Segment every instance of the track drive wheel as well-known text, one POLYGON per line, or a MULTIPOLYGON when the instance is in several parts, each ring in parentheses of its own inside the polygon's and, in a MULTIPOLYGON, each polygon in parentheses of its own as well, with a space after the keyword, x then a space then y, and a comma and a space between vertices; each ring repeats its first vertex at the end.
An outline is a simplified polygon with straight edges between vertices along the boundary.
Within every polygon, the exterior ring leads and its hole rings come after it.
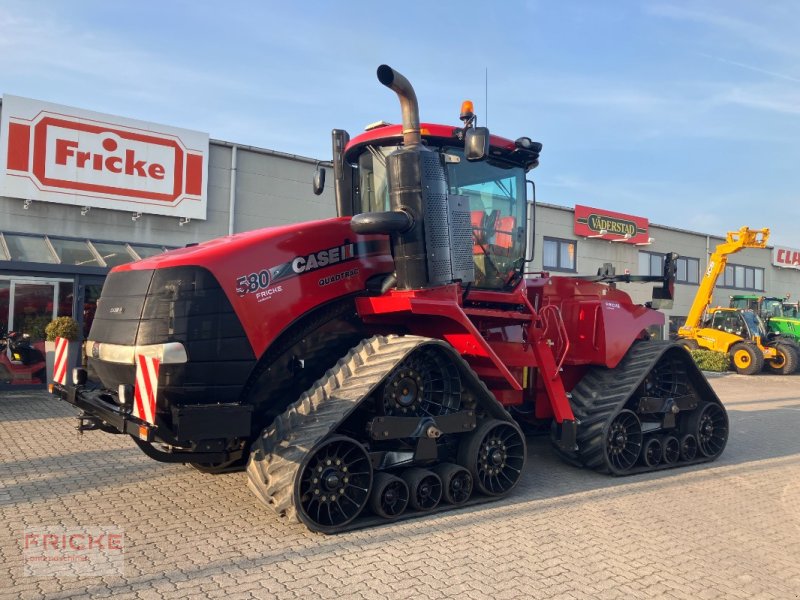
POLYGON ((722 406, 714 402, 703 402, 691 413, 688 425, 688 431, 696 437, 698 451, 702 455, 709 458, 715 458, 721 454, 727 442, 729 427, 727 413, 722 406))
POLYGON ((438 475, 432 471, 420 468, 410 468, 403 472, 402 476, 409 488, 409 502, 411 507, 419 511, 429 511, 434 509, 439 503, 442 497, 442 482, 438 475))
POLYGON ((697 454, 697 439, 693 434, 689 433, 682 436, 680 442, 680 458, 685 461, 690 461, 694 460, 697 454))
POLYGON ((661 441, 657 437, 652 437, 644 443, 640 457, 641 462, 646 466, 652 468, 656 467, 662 462, 663 448, 661 441))
POLYGON ((369 455, 363 445, 351 438, 343 436, 335 436, 323 441, 318 447, 307 454, 299 470, 295 486, 295 503, 298 508, 298 516, 310 529, 325 533, 331 533, 348 524, 360 514, 368 502, 373 478, 373 471, 369 455))
POLYGON ((642 448, 642 430, 640 421, 636 414, 628 409, 624 409, 618 413, 610 423, 607 430, 605 442, 605 458, 607 467, 612 474, 624 474, 633 467, 636 463, 642 448))
POLYGON ((680 442, 676 436, 668 435, 662 441, 663 450, 662 459, 664 464, 674 465, 680 459, 681 451, 681 447, 680 442))
POLYGON ((377 473, 374 479, 372 491, 369 501, 369 505, 372 512, 379 516, 388 519, 392 519, 400 515, 407 507, 409 500, 409 488, 405 481, 399 477, 386 473, 377 473))
POLYGON ((793 373, 797 370, 800 359, 796 347, 792 345, 778 342, 774 345, 777 355, 775 358, 766 360, 766 366, 770 372, 782 375, 788 375, 793 373))
POLYGON ((447 502, 454 505, 458 505, 462 504, 468 500, 472 493, 473 485, 473 478, 469 471, 464 467, 450 463, 442 463, 433 469, 435 473, 439 476, 442 482, 443 490, 443 499, 447 502))
POLYGON ((462 441, 459 451, 458 462, 471 473, 475 486, 481 493, 492 496, 499 496, 510 492, 520 479, 526 457, 526 448, 524 436, 516 423, 494 419, 483 421, 467 440, 462 441))
POLYGON ((738 374, 751 375, 761 372, 764 366, 764 357, 758 347, 754 344, 746 342, 739 342, 734 344, 730 351, 731 360, 738 374))

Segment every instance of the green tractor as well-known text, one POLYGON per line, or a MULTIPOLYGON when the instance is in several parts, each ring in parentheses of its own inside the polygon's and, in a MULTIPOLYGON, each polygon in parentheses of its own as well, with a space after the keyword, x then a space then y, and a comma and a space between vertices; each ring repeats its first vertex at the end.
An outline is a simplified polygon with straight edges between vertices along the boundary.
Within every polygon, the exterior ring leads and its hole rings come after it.
POLYGON ((797 303, 789 303, 787 298, 768 297, 751 294, 743 294, 730 296, 730 307, 740 309, 751 309, 765 321, 768 333, 791 338, 796 342, 800 342, 800 318, 797 303))

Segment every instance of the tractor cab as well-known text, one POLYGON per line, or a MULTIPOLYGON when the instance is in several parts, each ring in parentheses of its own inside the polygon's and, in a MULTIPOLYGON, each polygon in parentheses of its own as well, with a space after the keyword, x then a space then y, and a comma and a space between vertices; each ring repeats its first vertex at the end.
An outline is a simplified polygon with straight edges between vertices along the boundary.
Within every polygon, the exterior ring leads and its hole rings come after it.
POLYGON ((761 340, 767 341, 767 331, 763 320, 752 310, 747 309, 717 308, 711 312, 709 321, 707 327, 743 338, 743 339, 754 340, 758 337, 761 340))
MULTIPOLYGON (((539 163, 530 151, 516 151, 515 142, 491 136, 488 155, 480 161, 468 160, 465 155, 462 130, 439 125, 422 124, 422 139, 427 149, 436 153, 444 168, 448 195, 459 195, 466 200, 472 237, 471 252, 474 265, 474 286, 478 288, 502 289, 514 281, 525 260, 528 210, 526 171, 539 163)), ((352 192, 353 212, 357 214, 382 212, 391 210, 387 170, 387 157, 399 149, 400 126, 381 126, 353 140, 348 146, 345 159, 355 170, 352 192)))
POLYGON ((784 303, 785 299, 774 297, 767 297, 755 295, 735 295, 731 297, 730 308, 753 310, 763 319, 769 319, 775 317, 781 318, 787 316, 784 311, 784 303))
MULTIPOLYGON (((380 81, 398 94, 403 112, 403 124, 374 123, 353 140, 343 129, 332 131, 334 184, 338 216, 353 216, 352 228, 359 233, 386 233, 391 235, 393 252, 398 268, 398 287, 407 289, 459 282, 479 288, 501 290, 512 288, 521 279, 526 256, 528 209, 526 172, 538 166, 542 145, 524 136, 514 141, 490 134, 486 127, 477 127, 472 101, 464 101, 460 113, 461 127, 420 123, 416 97, 406 79, 384 65, 377 71, 380 81)), ((315 189, 321 191, 316 178, 315 189)))
POLYGON ((783 299, 779 298, 764 298, 761 303, 760 314, 763 318, 784 317, 783 304, 783 299))

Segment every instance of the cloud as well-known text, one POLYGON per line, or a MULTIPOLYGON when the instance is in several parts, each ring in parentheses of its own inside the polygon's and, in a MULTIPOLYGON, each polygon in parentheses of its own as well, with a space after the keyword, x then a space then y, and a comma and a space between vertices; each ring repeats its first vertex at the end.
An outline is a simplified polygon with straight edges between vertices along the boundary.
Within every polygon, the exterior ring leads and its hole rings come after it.
POLYGON ((742 68, 754 72, 789 81, 796 83, 800 83, 800 78, 795 77, 782 73, 777 72, 740 62, 704 53, 697 53, 701 56, 726 64, 742 68))
POLYGON ((800 115, 800 89, 790 90, 768 86, 752 86, 750 87, 735 87, 718 96, 718 102, 742 106, 749 108, 791 115, 800 115))

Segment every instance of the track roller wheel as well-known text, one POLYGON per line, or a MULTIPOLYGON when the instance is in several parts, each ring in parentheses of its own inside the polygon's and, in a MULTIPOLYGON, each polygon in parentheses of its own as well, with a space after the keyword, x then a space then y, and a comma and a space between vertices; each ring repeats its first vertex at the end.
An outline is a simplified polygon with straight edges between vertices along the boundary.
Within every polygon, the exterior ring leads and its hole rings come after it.
POLYGON ((733 345, 730 351, 731 359, 735 368, 739 374, 752 375, 761 372, 764 366, 764 358, 762 353, 758 347, 751 343, 744 342, 740 342, 733 345))
POLYGON ((454 505, 460 505, 467 501, 471 495, 473 487, 473 478, 469 471, 464 467, 450 463, 444 463, 435 467, 433 470, 441 479, 443 488, 443 500, 454 505))
POLYGON ((400 515, 406 508, 409 502, 409 488, 405 481, 399 477, 386 473, 377 473, 374 478, 372 490, 369 500, 369 506, 373 513, 379 516, 387 519, 391 519, 400 515))
POLYGON ((704 457, 714 458, 721 454, 727 442, 729 428, 727 415, 723 407, 713 402, 702 402, 691 415, 689 422, 689 432, 696 436, 698 450, 704 457))
POLYGON ((661 441, 655 437, 651 437, 644 443, 640 457, 641 462, 646 466, 652 468, 656 467, 661 463, 663 452, 663 447, 661 441))
POLYGON ((663 452, 662 459, 665 464, 674 465, 680 459, 681 453, 681 444, 677 437, 671 435, 666 437, 662 440, 663 452))
POLYGON ((612 474, 623 474, 636 464, 642 447, 642 433, 641 424, 637 415, 628 409, 624 409, 619 412, 610 423, 606 434, 605 457, 607 466, 612 474))
POLYGON ((766 361, 766 366, 770 372, 782 375, 788 375, 793 373, 797 370, 800 359, 798 355, 796 347, 792 345, 783 343, 776 343, 774 346, 777 354, 775 358, 766 361))
POLYGON ((680 459, 686 461, 691 461, 695 459, 698 450, 697 439, 693 434, 685 434, 680 441, 680 459))
POLYGON ((312 530, 327 533, 333 532, 355 519, 362 511, 368 502, 373 476, 371 461, 365 447, 353 439, 343 436, 334 436, 322 442, 305 457, 298 472, 295 488, 296 502, 299 518, 312 530))
POLYGON ((519 426, 515 423, 490 418, 482 423, 459 448, 459 463, 470 471, 477 489, 486 495, 497 496, 508 493, 518 482, 525 462, 526 454, 525 440, 519 426))
POLYGON ((420 468, 410 468, 402 473, 402 477, 409 489, 409 502, 412 508, 421 511, 428 511, 434 509, 440 502, 442 495, 442 482, 438 475, 432 471, 420 468))

